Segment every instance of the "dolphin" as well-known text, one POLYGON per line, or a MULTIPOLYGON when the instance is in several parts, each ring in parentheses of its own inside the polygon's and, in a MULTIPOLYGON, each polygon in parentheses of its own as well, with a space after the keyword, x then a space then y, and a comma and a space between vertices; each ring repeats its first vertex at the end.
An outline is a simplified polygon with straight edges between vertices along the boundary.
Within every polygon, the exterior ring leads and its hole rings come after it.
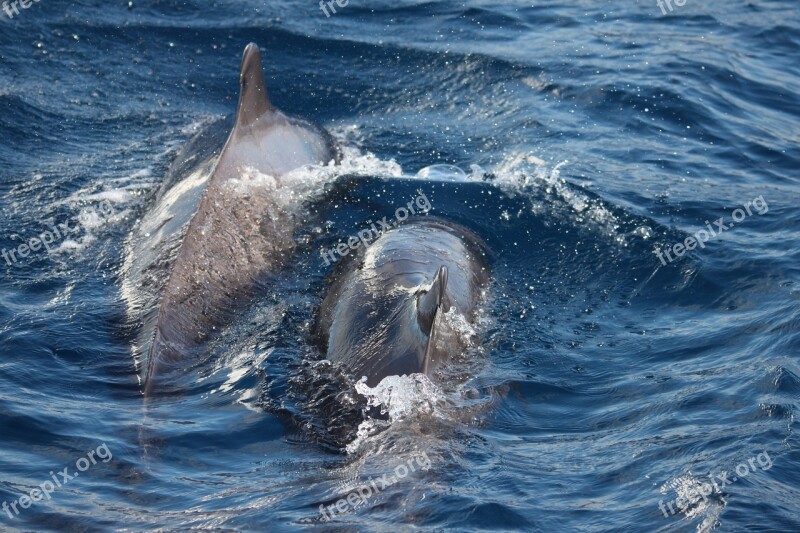
POLYGON ((323 129, 307 121, 284 114, 273 106, 267 94, 259 48, 251 42, 244 50, 240 76, 240 95, 233 127, 224 139, 224 124, 214 124, 187 144, 167 173, 165 182, 150 208, 129 237, 123 275, 123 295, 128 304, 129 317, 140 331, 132 350, 145 396, 168 389, 168 384, 202 355, 204 345, 229 323, 237 311, 252 301, 252 294, 284 263, 294 249, 294 217, 301 201, 286 175, 304 166, 339 162, 339 153, 330 135, 323 129))
POLYGON ((366 376, 366 384, 373 388, 387 376, 420 373, 433 377, 441 364, 464 353, 469 340, 457 325, 462 319, 466 325, 473 323, 490 275, 488 248, 482 240, 466 228, 447 221, 429 218, 403 224, 384 233, 358 255, 343 263, 333 275, 334 280, 319 309, 314 332, 318 345, 330 361, 341 363, 357 380, 366 376))

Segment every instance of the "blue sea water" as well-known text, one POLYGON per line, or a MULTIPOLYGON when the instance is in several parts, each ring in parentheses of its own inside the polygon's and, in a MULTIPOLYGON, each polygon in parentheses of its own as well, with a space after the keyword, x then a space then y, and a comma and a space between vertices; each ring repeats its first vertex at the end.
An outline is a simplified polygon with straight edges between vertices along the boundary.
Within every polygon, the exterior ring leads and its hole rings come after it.
POLYGON ((800 398, 800 178, 800 4, 791 0, 690 0, 663 11, 655 0, 471 1, 351 0, 328 18, 314 1, 39 1, 10 18, 0 11, 0 301, 0 500, 1 531, 691 531, 800 531, 800 442, 796 433, 800 398), (323 195, 308 199, 294 263, 209 348, 209 357, 187 371, 191 382, 182 396, 146 405, 130 350, 133 337, 121 288, 127 241, 180 147, 199 131, 235 110, 241 50, 250 41, 260 44, 272 101, 282 109, 325 125, 346 149, 342 169, 315 174, 323 195), (462 357, 458 378, 434 390, 409 381, 397 386, 389 423, 368 419, 343 443, 330 428, 363 421, 319 408, 341 385, 319 365, 308 335, 331 270, 318 254, 422 194, 431 200, 432 215, 460 222, 484 238, 492 251, 493 281, 481 313, 481 342, 462 357), (62 224, 49 249, 19 253, 19 246, 62 224), (325 516, 319 512, 371 484, 370 496, 325 516), (686 238, 707 238, 701 248, 686 238))

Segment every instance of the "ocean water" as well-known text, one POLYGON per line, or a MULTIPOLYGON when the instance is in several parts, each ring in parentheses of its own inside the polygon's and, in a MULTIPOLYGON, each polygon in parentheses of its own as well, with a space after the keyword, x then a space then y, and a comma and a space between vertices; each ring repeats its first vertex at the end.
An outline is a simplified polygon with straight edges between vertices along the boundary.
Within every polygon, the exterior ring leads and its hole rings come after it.
POLYGON ((800 442, 796 433, 800 398, 800 182, 800 5, 791 0, 705 1, 581 0, 571 2, 352 0, 327 16, 314 1, 38 1, 0 18, 0 432, 0 530, 5 531, 734 531, 800 531, 800 442), (185 394, 145 404, 130 349, 136 330, 128 321, 121 288, 127 241, 182 144, 235 109, 241 51, 249 41, 260 44, 272 101, 282 110, 314 120, 332 132, 345 151, 341 167, 306 169, 296 257, 187 371, 185 394), (319 254, 422 194, 431 201, 431 215, 459 222, 481 236, 492 250, 492 281, 473 332, 477 340, 441 381, 400 377, 373 391, 326 366, 308 338, 331 271, 319 254), (34 251, 18 248, 36 236, 52 241, 34 251), (366 402, 386 412, 384 419, 361 413, 366 402))

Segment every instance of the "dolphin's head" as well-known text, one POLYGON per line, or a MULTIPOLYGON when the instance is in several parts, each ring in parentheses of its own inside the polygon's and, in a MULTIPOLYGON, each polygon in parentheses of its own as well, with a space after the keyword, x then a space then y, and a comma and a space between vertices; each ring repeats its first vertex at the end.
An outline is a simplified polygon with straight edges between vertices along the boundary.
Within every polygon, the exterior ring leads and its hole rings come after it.
POLYGON ((374 278, 364 283, 356 282, 335 305, 335 316, 330 328, 327 355, 329 359, 343 361, 356 378, 367 376, 367 385, 374 386, 388 375, 404 375, 425 372, 428 361, 426 357, 431 340, 436 312, 440 305, 444 307, 447 271, 443 265, 435 279, 428 282, 419 276, 417 288, 402 286, 385 286, 382 279, 374 278))
POLYGON ((485 252, 469 232, 457 226, 435 222, 405 224, 382 235, 357 258, 337 271, 331 288, 320 309, 317 331, 327 358, 342 363, 356 379, 366 376, 368 386, 375 386, 386 376, 419 373, 431 374, 440 363, 462 351, 464 346, 449 328, 442 314, 452 312, 461 314, 468 320, 472 319, 488 277, 488 269, 485 252))

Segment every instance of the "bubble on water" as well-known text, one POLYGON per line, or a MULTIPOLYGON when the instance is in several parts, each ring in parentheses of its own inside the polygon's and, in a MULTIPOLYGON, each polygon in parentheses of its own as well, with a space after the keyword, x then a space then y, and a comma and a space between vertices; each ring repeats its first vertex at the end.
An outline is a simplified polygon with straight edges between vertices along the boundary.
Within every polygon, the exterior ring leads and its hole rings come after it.
POLYGON ((645 240, 649 239, 652 235, 652 229, 648 226, 643 225, 636 228, 632 233, 635 235, 640 237, 645 240))
MULTIPOLYGON (((467 174, 459 167, 447 164, 435 164, 422 169, 416 174, 415 178, 434 181, 451 182, 464 182, 468 181, 467 174)), ((475 173, 475 169, 473 169, 473 176, 475 173)))

